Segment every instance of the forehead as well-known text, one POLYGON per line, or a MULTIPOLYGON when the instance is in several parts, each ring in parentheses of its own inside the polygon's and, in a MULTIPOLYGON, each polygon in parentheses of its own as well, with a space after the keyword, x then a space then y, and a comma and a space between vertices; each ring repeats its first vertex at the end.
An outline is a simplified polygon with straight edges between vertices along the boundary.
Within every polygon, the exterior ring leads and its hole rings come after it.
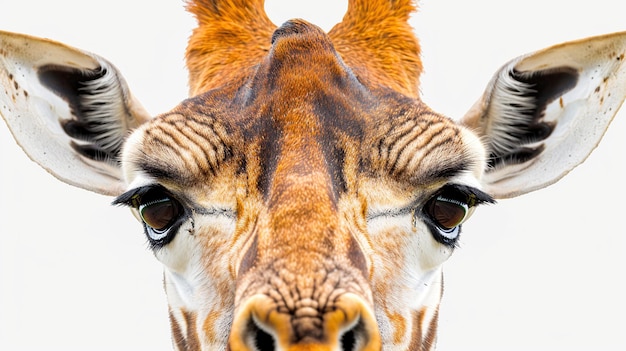
MULTIPOLYGON (((362 174, 376 178, 386 178, 407 186, 423 185, 444 182, 460 174, 469 173, 475 178, 480 178, 485 160, 483 145, 473 134, 444 117, 422 110, 419 106, 409 105, 399 110, 370 111, 370 115, 364 116, 359 113, 336 114, 336 109, 328 110, 321 109, 307 110, 300 105, 294 107, 290 119, 277 126, 275 115, 258 116, 247 123, 232 123, 232 111, 217 109, 214 114, 199 113, 195 108, 187 111, 183 110, 160 116, 136 132, 127 143, 124 161, 129 181, 141 174, 176 187, 188 187, 203 183, 214 184, 214 180, 224 172, 235 173, 241 172, 256 173, 256 184, 259 191, 265 189, 276 171, 281 157, 291 158, 293 163, 310 166, 329 175, 337 191, 346 191, 349 175, 362 174)), ((300 171, 308 172, 304 166, 300 171)))
POLYGON ((255 185, 262 193, 266 193, 276 172, 288 169, 291 174, 305 174, 319 172, 326 175, 335 195, 345 191, 353 184, 350 178, 363 173, 378 177, 384 176, 406 184, 427 184, 451 178, 463 172, 479 176, 484 163, 484 151, 478 139, 449 119, 434 112, 417 99, 411 98, 369 81, 366 76, 358 76, 344 62, 323 33, 295 33, 283 30, 275 33, 269 53, 258 65, 233 78, 233 83, 185 101, 169 113, 159 116, 144 126, 128 141, 124 158, 130 173, 141 172, 161 181, 189 185, 217 176, 227 164, 237 166, 225 167, 233 172, 245 170, 255 174, 255 185))

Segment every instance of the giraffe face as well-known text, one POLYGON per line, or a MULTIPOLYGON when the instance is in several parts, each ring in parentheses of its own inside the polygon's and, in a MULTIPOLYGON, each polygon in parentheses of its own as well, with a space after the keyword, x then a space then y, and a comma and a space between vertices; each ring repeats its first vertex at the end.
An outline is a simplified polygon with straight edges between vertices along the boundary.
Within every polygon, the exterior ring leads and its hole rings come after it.
POLYGON ((589 155, 624 99, 626 34, 618 33, 560 45, 510 61, 494 76, 484 95, 459 123, 430 110, 419 98, 420 57, 418 43, 406 21, 414 7, 410 1, 352 1, 344 20, 327 33, 304 21, 292 20, 277 28, 265 17, 261 2, 190 2, 188 7, 198 21, 187 50, 191 97, 170 111, 153 118, 135 100, 117 69, 103 58, 52 41, 0 32, 0 111, 26 152, 38 163, 65 182, 117 197, 113 203, 130 207, 141 222, 147 242, 165 268, 165 282, 174 343, 178 349, 257 350, 433 350, 442 288, 441 267, 454 251, 463 224, 478 205, 536 190, 558 180, 589 155))
POLYGON ((130 205, 138 214, 157 258, 166 265, 166 284, 175 338, 181 350, 195 343, 221 348, 228 342, 233 349, 252 349, 265 338, 282 348, 321 343, 335 348, 346 339, 364 349, 376 349, 386 344, 408 345, 435 337, 426 333, 436 317, 441 288, 441 265, 451 254, 459 237, 461 224, 476 205, 493 200, 479 189, 486 150, 473 134, 418 102, 390 90, 361 82, 337 53, 326 33, 305 22, 290 22, 275 31, 267 58, 238 86, 212 90, 182 103, 171 112, 157 117, 132 134, 124 150, 124 170, 131 187, 115 202, 130 205), (381 322, 390 330, 378 331, 381 322), (231 334, 222 331, 232 323, 231 334))

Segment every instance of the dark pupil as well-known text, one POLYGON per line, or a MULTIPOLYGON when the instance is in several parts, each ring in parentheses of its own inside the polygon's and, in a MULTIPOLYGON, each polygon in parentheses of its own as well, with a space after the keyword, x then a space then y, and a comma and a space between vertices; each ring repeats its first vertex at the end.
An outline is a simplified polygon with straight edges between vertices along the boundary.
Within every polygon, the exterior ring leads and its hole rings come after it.
POLYGON ((177 208, 169 197, 144 206, 141 210, 141 217, 147 225, 156 230, 163 230, 168 228, 172 223, 178 214, 177 208))
POLYGON ((431 208, 430 210, 432 218, 444 229, 452 229, 460 225, 465 217, 466 213, 466 209, 462 206, 458 204, 442 198, 438 198, 432 202, 431 208))

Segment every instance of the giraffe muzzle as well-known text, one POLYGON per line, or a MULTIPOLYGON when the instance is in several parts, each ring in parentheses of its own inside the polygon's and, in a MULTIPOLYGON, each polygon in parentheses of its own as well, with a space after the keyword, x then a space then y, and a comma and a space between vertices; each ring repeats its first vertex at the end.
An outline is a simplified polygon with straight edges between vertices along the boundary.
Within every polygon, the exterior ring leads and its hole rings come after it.
POLYGON ((381 350, 381 341, 376 321, 371 310, 362 298, 352 293, 344 293, 333 302, 331 307, 319 308, 312 308, 310 302, 296 303, 299 307, 292 311, 284 311, 277 307, 275 300, 266 295, 255 295, 248 299, 237 312, 233 324, 229 341, 229 347, 231 351, 273 351, 277 350, 300 351, 376 351, 381 350))

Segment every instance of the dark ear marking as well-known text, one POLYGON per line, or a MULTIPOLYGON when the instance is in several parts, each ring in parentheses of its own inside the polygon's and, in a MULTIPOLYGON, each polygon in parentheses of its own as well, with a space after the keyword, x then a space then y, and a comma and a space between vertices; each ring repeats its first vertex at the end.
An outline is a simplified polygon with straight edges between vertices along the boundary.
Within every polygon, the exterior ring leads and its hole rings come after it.
POLYGON ((494 93, 500 95, 498 99, 498 105, 492 106, 490 112, 493 116, 492 128, 495 132, 493 136, 489 141, 490 156, 487 165, 492 169, 502 165, 524 163, 539 155, 546 148, 541 142, 550 136, 556 126, 556 122, 544 120, 546 108, 551 103, 575 87, 578 81, 579 74, 576 69, 569 67, 560 67, 546 70, 529 72, 522 72, 512 69, 498 79, 494 93))
POLYGON ((121 88, 113 69, 103 65, 95 69, 80 69, 58 65, 46 65, 39 68, 38 75, 39 79, 42 84, 68 103, 73 118, 60 121, 61 126, 67 135, 76 140, 71 142, 71 146, 82 156, 99 161, 109 160, 107 161, 117 160, 124 139, 126 135, 126 127, 119 115, 130 115, 120 100, 124 99, 124 93, 121 88))

